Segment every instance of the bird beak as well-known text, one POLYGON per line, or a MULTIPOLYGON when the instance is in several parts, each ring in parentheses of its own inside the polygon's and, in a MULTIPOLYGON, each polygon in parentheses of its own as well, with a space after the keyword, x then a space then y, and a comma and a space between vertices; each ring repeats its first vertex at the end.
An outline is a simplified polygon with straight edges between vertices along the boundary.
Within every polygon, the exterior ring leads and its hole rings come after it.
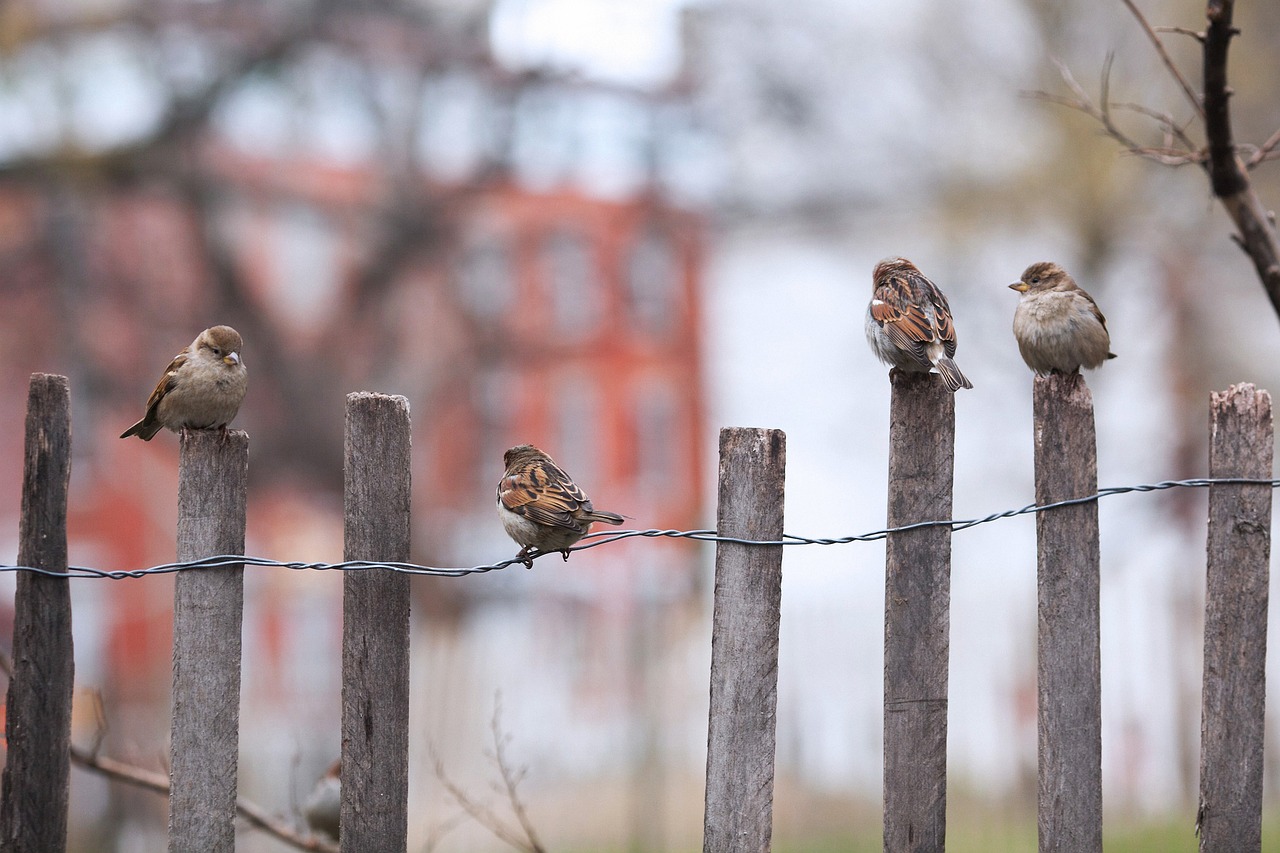
POLYGON ((236 352, 229 352, 223 359, 224 363, 231 365, 236 365, 241 363, 240 355, 236 352))
POLYGON ((1008 285, 1009 288, 1022 293, 1026 292, 1030 287, 1024 282, 1020 281, 1013 284, 1008 285))

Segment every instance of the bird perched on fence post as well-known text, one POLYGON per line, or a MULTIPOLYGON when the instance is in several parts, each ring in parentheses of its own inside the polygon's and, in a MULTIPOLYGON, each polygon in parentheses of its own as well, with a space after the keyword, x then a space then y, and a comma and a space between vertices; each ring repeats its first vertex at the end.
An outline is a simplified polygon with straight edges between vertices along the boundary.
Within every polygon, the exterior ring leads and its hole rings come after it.
POLYGON ((1031 264, 1023 273, 1020 280, 1008 286, 1021 294, 1014 316, 1013 330, 1022 357, 1031 369, 1041 375, 1057 372, 1066 374, 1077 373, 1082 366, 1091 369, 1116 356, 1110 352, 1110 340, 1105 318, 1092 297, 1078 285, 1062 267, 1049 261, 1031 264))
POLYGON ((570 547, 588 533, 593 521, 619 525, 625 520, 618 514, 595 510, 591 501, 583 491, 545 452, 530 444, 521 444, 508 449, 504 455, 505 473, 497 487, 497 507, 505 532, 522 547, 517 557, 530 569, 534 555, 559 550, 567 562, 570 547))
POLYGON ((872 350, 882 362, 908 372, 929 372, 936 369, 949 391, 973 387, 953 359, 957 344, 954 325, 947 300, 938 287, 909 260, 898 257, 880 261, 873 270, 873 295, 866 314, 866 335, 872 350))
POLYGON ((162 427, 177 432, 192 429, 219 429, 225 434, 226 428, 236 415, 247 390, 247 371, 241 356, 242 342, 241 335, 229 326, 219 325, 205 330, 182 352, 173 359, 148 399, 145 416, 119 436, 125 438, 135 435, 149 442, 162 427))

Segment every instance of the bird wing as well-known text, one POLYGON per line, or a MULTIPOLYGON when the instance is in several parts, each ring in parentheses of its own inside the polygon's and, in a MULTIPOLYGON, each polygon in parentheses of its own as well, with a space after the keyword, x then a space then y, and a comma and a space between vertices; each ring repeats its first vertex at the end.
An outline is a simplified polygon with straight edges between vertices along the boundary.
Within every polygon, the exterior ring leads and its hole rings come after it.
POLYGON ((589 513, 592 509, 591 502, 577 485, 558 466, 544 462, 528 466, 503 478, 499 485, 498 499, 505 508, 536 523, 580 531, 584 527, 578 515, 584 510, 589 513))
POLYGON ((928 288, 929 298, 934 308, 933 313, 936 329, 937 339, 942 342, 946 356, 949 358, 954 356, 957 346, 957 342, 954 324, 946 297, 932 282, 928 282, 928 288))
POLYGON ((181 352, 173 359, 148 399, 146 413, 144 420, 151 420, 155 418, 157 408, 164 397, 175 387, 179 370, 186 363, 190 356, 188 351, 181 352))
POLYGON ((935 340, 934 328, 922 304, 912 299, 909 287, 905 281, 895 277, 877 288, 869 310, 872 317, 898 349, 911 353, 914 358, 924 366, 931 365, 925 346, 935 340))
POLYGON ((1088 292, 1082 289, 1075 290, 1088 301, 1090 308, 1093 314, 1102 325, 1105 330, 1106 327, 1106 320, 1095 300, 1088 292))

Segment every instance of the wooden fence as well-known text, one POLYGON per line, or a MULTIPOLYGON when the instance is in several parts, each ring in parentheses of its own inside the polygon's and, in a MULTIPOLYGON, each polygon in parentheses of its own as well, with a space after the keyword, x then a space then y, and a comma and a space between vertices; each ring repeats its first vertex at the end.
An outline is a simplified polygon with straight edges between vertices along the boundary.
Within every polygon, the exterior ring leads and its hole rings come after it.
MULTIPOLYGON (((1260 853, 1261 844, 1263 724, 1271 491, 1269 484, 1225 483, 1210 486, 1200 798, 1197 819, 1202 853, 1260 853)), ((1038 512, 1039 850, 1101 853, 1102 824, 1098 510, 1095 500, 1038 512)), ((782 546, 723 541, 716 546, 704 835, 705 853, 750 853, 771 847, 782 546)), ((925 525, 888 534, 886 555, 884 722, 884 850, 944 851, 946 832, 946 759, 951 528, 925 525)), ((175 590, 169 850, 220 853, 234 850, 243 566, 180 571, 175 590)), ((404 574, 371 569, 344 575, 341 852, 404 853, 407 844, 409 584, 404 574)), ((70 714, 73 675, 69 581, 22 571, 15 596, 14 668, 9 686, 6 725, 8 753, 0 796, 0 851, 43 853, 66 850, 70 714)), ((409 550, 409 412, 405 398, 362 393, 348 396, 345 455, 345 560, 407 561, 409 550)), ((954 397, 930 376, 892 376, 888 524, 894 528, 951 518, 954 397)), ((32 380, 27 414, 19 563, 59 573, 67 571, 66 508, 70 453, 69 397, 64 377, 36 375, 32 380)), ((178 560, 244 553, 247 436, 233 431, 227 439, 196 432, 181 441, 178 560)), ((1034 388, 1036 499, 1041 504, 1091 496, 1097 491, 1092 399, 1081 376, 1037 377, 1034 388)), ((734 428, 721 431, 717 529, 722 536, 777 543, 783 532, 785 436, 776 430, 734 428)), ((1270 480, 1273 438, 1270 396, 1245 384, 1212 396, 1210 478, 1270 480)))

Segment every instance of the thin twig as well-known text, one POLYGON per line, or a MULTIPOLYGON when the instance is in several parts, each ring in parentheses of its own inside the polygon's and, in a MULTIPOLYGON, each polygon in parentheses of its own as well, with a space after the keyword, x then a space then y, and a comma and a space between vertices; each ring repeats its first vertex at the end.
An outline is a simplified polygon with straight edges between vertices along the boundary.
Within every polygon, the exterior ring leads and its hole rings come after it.
POLYGON ((430 830, 424 844, 423 853, 434 853, 447 834, 460 825, 469 815, 464 812, 460 812, 442 821, 430 830))
POLYGON ((1166 68, 1181 88, 1188 101, 1196 111, 1198 116, 1203 119, 1205 115, 1204 107, 1200 98, 1178 69, 1167 52, 1158 34, 1152 27, 1132 0, 1121 0, 1134 16, 1152 43, 1166 68))
MULTIPOLYGON (((446 774, 442 759, 431 749, 436 777, 449 795, 463 811, 502 842, 524 853, 548 853, 539 838, 518 791, 519 785, 526 773, 526 769, 513 770, 507 759, 506 748, 511 739, 501 728, 501 694, 495 697, 495 709, 491 723, 495 750, 489 755, 495 762, 501 778, 501 786, 494 785, 494 789, 505 798, 519 825, 519 829, 513 828, 490 807, 475 800, 446 774)), ((428 845, 428 851, 434 848, 437 839, 428 845)))
MULTIPOLYGON (((1166 130, 1167 135, 1181 143, 1184 153, 1195 156, 1197 163, 1203 159, 1203 154, 1193 140, 1187 134, 1185 126, 1178 124, 1170 114, 1157 111, 1140 104, 1130 102, 1112 103, 1113 108, 1124 109, 1153 119, 1160 123, 1166 130)), ((1173 148, 1172 144, 1165 147, 1173 148)))
POLYGON ((1157 26, 1152 29, 1158 33, 1171 33, 1191 37, 1199 42, 1203 43, 1205 36, 1203 32, 1193 30, 1188 28, 1172 26, 1157 26))
POLYGON ((1164 148, 1142 145, 1131 138, 1121 130, 1090 101, 1066 97, 1042 91, 1023 91, 1022 96, 1063 106, 1090 116, 1102 126, 1106 134, 1118 143, 1128 153, 1172 167, 1203 163, 1204 155, 1197 151, 1186 151, 1174 148, 1164 148))
POLYGON ((1271 156, 1278 145, 1280 145, 1280 129, 1277 129, 1262 145, 1258 147, 1246 163, 1246 168, 1251 169, 1266 160, 1271 159, 1271 156))
POLYGON ((503 780, 508 800, 517 819, 524 830, 532 850, 536 853, 545 853, 545 849, 538 838, 536 831, 527 813, 527 809, 518 794, 517 788, 527 771, 523 768, 515 773, 506 761, 505 747, 511 738, 503 734, 501 728, 501 702, 499 696, 495 701, 495 709, 491 724, 495 747, 494 757, 503 780))
POLYGON ((539 853, 536 848, 531 847, 517 832, 509 827, 487 806, 474 800, 456 783, 447 775, 442 761, 436 756, 434 766, 437 778, 447 793, 469 816, 502 842, 524 853, 539 853))

